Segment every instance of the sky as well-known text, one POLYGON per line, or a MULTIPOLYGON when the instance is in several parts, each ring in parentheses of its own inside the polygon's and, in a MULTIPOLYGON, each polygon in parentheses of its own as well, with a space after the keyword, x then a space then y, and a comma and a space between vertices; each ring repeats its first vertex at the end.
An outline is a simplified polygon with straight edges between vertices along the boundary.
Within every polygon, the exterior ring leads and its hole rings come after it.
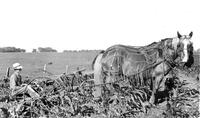
POLYGON ((64 50, 101 49, 105 49, 115 44, 120 44, 138 46, 142 46, 147 45, 155 41, 159 41, 165 38, 169 38, 177 36, 177 31, 184 35, 188 35, 193 30, 193 34, 192 41, 194 45, 194 49, 200 48, 200 13, 199 0, 0 0, 0 47, 13 46, 25 49, 29 52, 34 48, 43 47, 51 47, 61 52, 64 50))

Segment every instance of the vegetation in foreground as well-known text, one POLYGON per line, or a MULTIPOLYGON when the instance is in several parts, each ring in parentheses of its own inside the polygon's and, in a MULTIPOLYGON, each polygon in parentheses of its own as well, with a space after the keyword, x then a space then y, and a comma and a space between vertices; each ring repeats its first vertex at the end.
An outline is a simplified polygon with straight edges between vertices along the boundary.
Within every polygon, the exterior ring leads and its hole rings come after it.
MULTIPOLYGON (((9 95, 9 89, 5 89, 9 86, 5 84, 1 84, 1 95, 5 95, 1 97, 1 106, 6 112, 5 113, 10 112, 10 116, 29 117, 52 117, 58 117, 62 118, 67 117, 77 118, 77 117, 116 118, 124 118, 128 117, 143 118, 175 118, 179 117, 182 118, 199 117, 199 95, 198 86, 199 80, 196 80, 196 73, 198 70, 193 71, 190 73, 178 70, 176 76, 176 81, 175 85, 177 86, 178 96, 174 98, 175 97, 164 98, 164 100, 155 106, 146 106, 146 101, 149 95, 149 89, 144 87, 138 88, 127 86, 119 87, 116 82, 114 89, 114 91, 111 95, 106 89, 104 95, 101 99, 95 100, 92 94, 93 88, 94 83, 91 81, 94 75, 88 75, 79 73, 68 74, 64 74, 54 79, 46 77, 33 79, 35 80, 30 83, 41 96, 41 99, 28 99, 28 97, 10 98, 9 95)), ((26 81, 29 83, 29 80, 26 81)))
MULTIPOLYGON (((66 64, 72 67, 68 70, 72 72, 75 71, 77 67, 85 68, 89 70, 91 63, 93 59, 96 55, 96 53, 93 54, 84 52, 80 56, 73 53, 66 54, 64 53, 35 53, 37 54, 29 53, 1 54, 2 58, 4 62, 1 67, 5 68, 1 70, 6 70, 7 65, 11 64, 16 61, 24 64, 25 69, 24 73, 24 77, 28 77, 30 79, 36 79, 31 84, 35 87, 42 97, 38 100, 22 99, 22 101, 16 102, 12 101, 9 97, 9 91, 4 84, 1 88, 1 96, 3 101, 0 104, 4 109, 0 110, 0 113, 5 112, 9 109, 10 113, 15 113, 16 108, 19 108, 19 112, 16 114, 22 117, 33 115, 31 117, 45 117, 49 116, 54 117, 75 117, 73 118, 82 117, 94 117, 98 118, 117 117, 156 118, 173 118, 178 117, 183 118, 198 117, 199 115, 198 107, 199 101, 199 93, 198 86, 194 83, 198 83, 196 74, 199 73, 199 67, 194 67, 189 71, 180 71, 177 75, 179 82, 177 83, 178 89, 178 97, 176 98, 171 97, 170 99, 166 99, 161 103, 155 106, 147 107, 143 107, 144 101, 148 95, 148 92, 143 92, 149 89, 139 88, 126 87, 120 88, 115 88, 115 93, 106 99, 99 100, 95 100, 92 95, 92 91, 93 83, 88 81, 88 82, 83 83, 84 80, 88 80, 93 77, 89 75, 84 75, 70 74, 58 76, 57 77, 51 76, 46 76, 43 71, 43 65, 52 62, 52 64, 47 65, 48 75, 60 74, 60 72, 65 72, 65 67, 62 66, 66 64), (62 76, 66 80, 74 80, 72 85, 72 81, 68 81, 69 83, 64 82, 57 82, 62 76), (33 59, 35 61, 30 61, 33 59), (42 88, 44 90, 39 90, 42 88), (39 88, 36 86, 39 85, 39 88), (61 84, 65 83, 65 85, 61 84)), ((1 78, 5 73, 1 71, 2 75, 1 78)), ((30 80, 26 80, 27 82, 30 80)))

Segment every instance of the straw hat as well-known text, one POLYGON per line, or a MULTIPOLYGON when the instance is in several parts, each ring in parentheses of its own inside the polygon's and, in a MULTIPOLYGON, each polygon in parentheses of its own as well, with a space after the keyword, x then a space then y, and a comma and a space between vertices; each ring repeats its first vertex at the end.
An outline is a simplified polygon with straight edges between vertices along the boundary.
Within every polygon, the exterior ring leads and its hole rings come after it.
POLYGON ((14 63, 13 65, 13 69, 16 70, 22 69, 23 67, 19 64, 21 63, 14 63))

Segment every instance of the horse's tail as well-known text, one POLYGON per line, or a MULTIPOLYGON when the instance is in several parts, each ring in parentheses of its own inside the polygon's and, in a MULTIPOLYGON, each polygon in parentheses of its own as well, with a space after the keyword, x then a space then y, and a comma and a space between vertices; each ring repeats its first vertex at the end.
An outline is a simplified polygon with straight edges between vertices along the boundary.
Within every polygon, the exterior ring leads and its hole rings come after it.
POLYGON ((92 63, 92 70, 94 70, 94 65, 97 59, 97 58, 99 55, 104 53, 106 51, 102 50, 94 59, 92 63))
POLYGON ((93 71, 94 73, 94 77, 95 91, 93 93, 94 97, 100 97, 101 95, 102 90, 101 89, 101 85, 103 81, 103 78, 101 77, 102 75, 102 66, 101 61, 104 51, 103 51, 99 53, 95 58, 92 64, 93 71))

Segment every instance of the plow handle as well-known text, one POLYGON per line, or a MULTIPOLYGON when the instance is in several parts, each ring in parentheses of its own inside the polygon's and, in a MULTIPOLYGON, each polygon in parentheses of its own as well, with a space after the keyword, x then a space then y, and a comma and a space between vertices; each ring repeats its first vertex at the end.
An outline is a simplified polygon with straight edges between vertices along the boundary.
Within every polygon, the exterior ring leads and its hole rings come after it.
POLYGON ((8 67, 6 73, 6 74, 7 79, 10 75, 10 67, 8 67))

